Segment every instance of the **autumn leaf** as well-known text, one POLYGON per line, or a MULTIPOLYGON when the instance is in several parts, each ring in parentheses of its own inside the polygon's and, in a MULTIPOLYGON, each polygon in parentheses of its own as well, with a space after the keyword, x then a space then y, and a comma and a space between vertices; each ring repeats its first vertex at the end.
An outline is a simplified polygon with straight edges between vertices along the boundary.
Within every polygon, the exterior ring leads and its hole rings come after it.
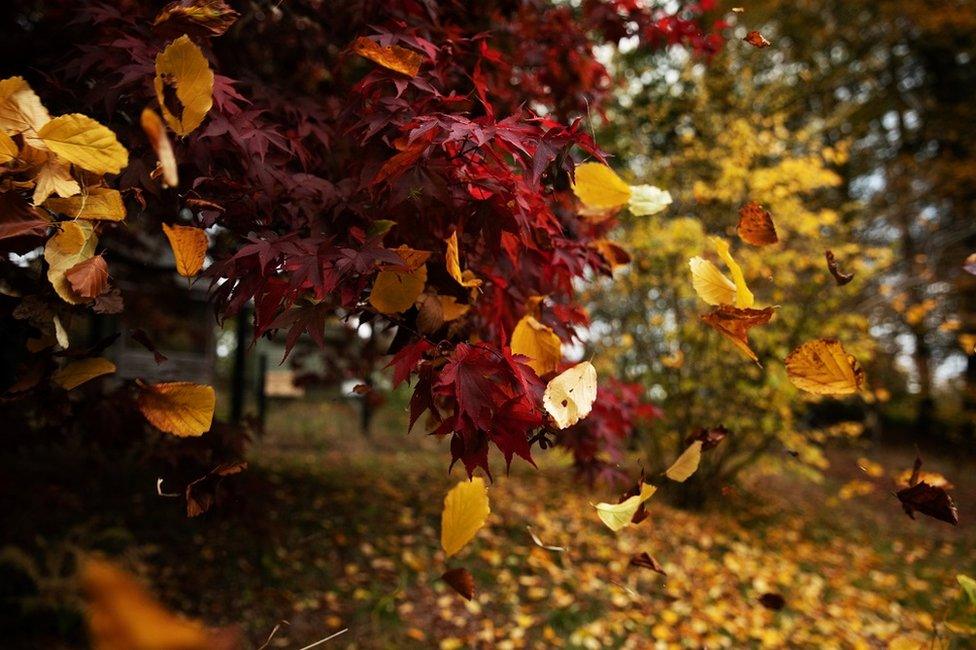
POLYGON ((481 280, 475 277, 469 271, 461 272, 459 257, 459 249, 457 237, 457 233, 455 230, 445 241, 447 246, 445 255, 446 265, 448 271, 451 277, 463 287, 468 288, 478 287, 482 284, 481 280))
POLYGON ((175 260, 177 272, 184 277, 193 277, 199 272, 205 259, 208 246, 208 240, 204 230, 196 227, 177 225, 171 226, 164 223, 162 227, 171 247, 175 260))
POLYGON ((750 347, 748 339, 748 331, 753 327, 764 325, 771 319, 774 310, 771 306, 764 309, 741 309, 727 305, 721 305, 708 314, 702 315, 701 320, 717 331, 733 343, 740 352, 750 360, 758 363, 758 358, 750 347))
POLYGON ((711 262, 701 257, 696 256, 689 259, 689 265, 692 275, 692 284, 697 295, 706 303, 712 305, 730 305, 736 300, 736 285, 730 280, 711 262))
POLYGON ((972 607, 976 607, 976 580, 964 574, 956 574, 957 581, 967 597, 972 607))
POLYGON ((211 36, 219 36, 225 33, 236 20, 240 14, 229 6, 222 0, 175 0, 164 7, 156 17, 153 23, 154 27, 169 26, 199 27, 204 30, 211 36))
POLYGON ((74 293, 83 298, 93 299, 105 292, 108 287, 108 272, 106 263, 102 255, 96 255, 73 266, 64 273, 74 293))
POLYGON ((820 339, 804 343, 791 352, 786 359, 787 376, 796 387, 811 393, 823 395, 829 394, 838 395, 856 393, 861 387, 864 381, 864 373, 856 359, 847 353, 839 341, 831 339, 820 339))
POLYGON ((785 600, 783 596, 779 594, 770 592, 765 592, 759 598, 760 603, 764 608, 776 611, 782 610, 785 605, 785 600))
MULTIPOLYGON (((971 253, 965 260, 963 265, 963 269, 967 272, 973 275, 976 275, 976 253, 971 253)), ((828 265, 830 260, 828 258, 828 265)))
POLYGON ((531 316, 524 316, 517 324, 512 334, 510 346, 513 354, 520 354, 529 358, 527 363, 540 377, 556 370, 561 359, 561 341, 551 328, 541 323, 531 316))
POLYGON ((156 58, 154 85, 158 102, 166 123, 177 135, 186 136, 200 125, 212 106, 214 75, 205 57, 199 47, 191 41, 186 34, 168 44, 156 58))
POLYGON ((44 256, 48 266, 47 277, 57 293, 66 303, 79 304, 87 300, 74 291, 66 276, 67 271, 93 256, 98 240, 91 223, 83 220, 60 222, 61 231, 52 236, 46 243, 44 256))
POLYGON ((53 153, 37 151, 36 155, 40 156, 41 161, 34 178, 35 186, 33 197, 34 204, 39 205, 45 202, 53 193, 61 197, 70 197, 78 194, 82 191, 79 183, 72 176, 70 172, 70 164, 62 160, 53 153))
POLYGON ((177 165, 173 149, 162 120, 157 113, 149 108, 145 108, 141 115, 140 121, 142 128, 158 158, 164 187, 176 187, 178 183, 177 165))
POLYGON ((458 567, 447 571, 440 577, 459 594, 469 601, 473 598, 475 590, 475 585, 473 575, 466 568, 458 567))
POLYGON ((641 482, 638 494, 631 496, 616 504, 602 502, 595 505, 599 517, 604 524, 613 531, 616 532, 631 524, 633 518, 642 504, 650 498, 656 491, 656 487, 648 483, 641 482))
POLYGON ((458 303, 456 299, 452 296, 446 296, 438 295, 437 298, 440 302, 443 316, 445 322, 450 322, 459 318, 466 314, 470 309, 470 305, 458 303))
POLYGON ((60 116, 49 121, 38 131, 38 136, 50 150, 66 161, 95 174, 117 174, 128 165, 128 152, 118 141, 114 132, 89 117, 79 114, 70 114, 60 116))
POLYGON ((162 431, 181 437, 199 436, 208 431, 211 427, 216 401, 215 391, 211 386, 195 384, 190 382, 166 382, 152 385, 141 384, 137 404, 144 417, 154 426, 162 431))
POLYGON ((19 150, 17 145, 9 135, 2 131, 0 131, 0 165, 6 164, 11 162, 17 158, 19 154, 19 150))
POLYGON ((631 193, 628 203, 628 208, 631 213, 636 216, 650 216, 661 212, 674 202, 670 193, 655 186, 649 185, 634 185, 629 188, 631 193))
POLYGON ((455 555, 467 544, 484 525, 490 512, 487 490, 484 480, 480 477, 474 477, 468 481, 462 481, 449 491, 445 498, 441 521, 441 545, 448 557, 455 555))
POLYGON ((101 187, 90 188, 87 194, 79 194, 66 198, 50 198, 43 202, 44 207, 72 218, 80 218, 94 220, 120 221, 126 218, 126 210, 120 194, 117 190, 101 187))
POLYGON ((729 243, 723 239, 718 237, 710 237, 712 241, 717 253, 729 269, 736 290, 734 302, 734 306, 740 308, 748 308, 752 307, 754 303, 754 299, 753 295, 747 286, 741 268, 731 256, 729 243))
POLYGON ((631 257, 627 251, 617 244, 607 239, 602 239, 592 242, 597 251, 606 260, 612 271, 631 263, 631 257))
POLYGON ((831 250, 825 250, 825 257, 827 262, 828 270, 834 278, 838 286, 842 286, 847 284, 852 281, 854 277, 854 273, 844 273, 840 271, 839 267, 834 254, 831 250))
POLYGON ((543 405, 560 429, 564 429, 576 423, 587 416, 590 412, 597 393, 597 377, 596 370, 590 362, 584 361, 558 375, 548 383, 543 396, 543 405))
POLYGON ((421 55, 411 50, 394 45, 382 46, 372 39, 365 37, 359 37, 354 41, 352 48, 355 53, 388 69, 410 77, 416 76, 425 58, 421 55))
POLYGON ((116 365, 103 357, 96 357, 73 361, 67 364, 52 375, 52 380, 66 390, 71 390, 90 380, 116 371, 116 365))
POLYGON ((778 242, 778 236, 773 222, 771 213, 755 201, 751 201, 739 209, 739 222, 737 228, 738 236, 749 244, 756 246, 764 246, 778 242))
POLYGON ((634 555, 630 558, 629 565, 653 570, 663 576, 667 575, 662 566, 655 557, 646 552, 642 552, 634 555))
POLYGON ((23 134, 25 142, 32 147, 45 149, 46 147, 37 134, 42 127, 50 121, 50 116, 40 99, 23 78, 16 76, 0 80, 0 130, 9 135, 23 134))
POLYGON ((593 209, 611 209, 627 204, 631 197, 631 188, 609 166, 594 162, 588 162, 575 166, 575 179, 571 189, 586 207, 593 209))
POLYGON ((410 271, 403 271, 385 270, 378 273, 369 297, 370 304, 379 312, 385 314, 391 314, 403 312, 411 307, 423 291, 427 280, 427 265, 423 264, 410 271))
POLYGON ((433 295, 421 295, 417 300, 418 311, 416 321, 417 329, 424 334, 432 334, 440 329, 445 324, 442 304, 438 297, 433 295))
POLYGON ((948 492, 950 485, 943 477, 936 475, 941 482, 935 479, 930 482, 923 479, 923 474, 921 470, 923 460, 917 456, 908 479, 908 487, 898 490, 896 495, 907 515, 913 519, 915 511, 956 526, 959 521, 957 509, 948 492))
POLYGON ((720 425, 716 427, 701 428, 694 432, 685 440, 685 444, 689 445, 696 441, 702 442, 702 452, 707 451, 718 446, 730 433, 726 427, 720 425))
POLYGON ((697 471, 700 463, 703 445, 702 441, 696 439, 678 458, 666 471, 665 474, 668 478, 677 482, 683 482, 697 471))
POLYGON ((743 39, 745 42, 759 49, 768 47, 772 44, 759 32, 754 30, 748 32, 746 36, 743 39))
POLYGON ((428 131, 413 142, 408 143, 404 140, 396 142, 399 152, 384 162, 379 170, 369 183, 373 185, 396 178, 415 165, 429 146, 436 134, 436 130, 432 129, 428 131))

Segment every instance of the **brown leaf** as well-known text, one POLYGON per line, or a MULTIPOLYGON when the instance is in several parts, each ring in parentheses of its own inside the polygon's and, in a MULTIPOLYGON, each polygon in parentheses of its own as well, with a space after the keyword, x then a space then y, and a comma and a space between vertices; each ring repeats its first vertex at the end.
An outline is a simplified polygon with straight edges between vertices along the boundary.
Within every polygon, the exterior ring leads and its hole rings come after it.
POLYGON ((739 215, 740 219, 737 227, 737 231, 741 239, 754 246, 764 246, 778 242, 778 238, 771 213, 755 201, 751 201, 739 209, 739 215))
POLYGON ((768 47, 772 44, 759 32, 754 30, 753 31, 749 31, 743 40, 754 47, 761 49, 768 47))
POLYGON ((470 601, 474 597, 475 586, 474 579, 471 573, 465 568, 458 568, 450 569, 441 576, 443 580, 465 599, 470 601))
POLYGON ((785 598, 781 595, 776 593, 768 592, 760 596, 759 601, 762 606, 773 611, 780 611, 785 605, 785 598))
POLYGON ((906 513, 913 519, 916 511, 939 520, 955 525, 959 523, 958 512, 947 490, 948 482, 941 485, 934 485, 924 480, 920 480, 922 461, 920 457, 916 457, 908 482, 909 486, 898 491, 896 495, 906 513))
POLYGON ((852 281, 854 277, 854 273, 844 273, 840 271, 835 256, 831 250, 825 250, 825 256, 829 271, 834 278, 838 286, 842 286, 852 281))
POLYGON ((752 327, 764 325, 770 321, 774 311, 773 306, 762 309, 738 308, 728 305, 722 305, 715 308, 711 313, 701 316, 701 320, 721 334, 734 344, 739 351, 752 361, 758 363, 758 358, 749 345, 748 332, 752 327))
POLYGON ((102 255, 96 255, 69 268, 65 275, 75 293, 84 298, 93 299, 105 292, 108 287, 108 272, 106 263, 102 255))
POLYGON ((206 512, 212 507, 216 500, 217 489, 223 477, 240 473, 247 468, 247 463, 243 461, 220 464, 203 476, 188 484, 185 492, 187 513, 187 517, 195 517, 206 512))
POLYGON ((715 447, 731 433, 726 427, 720 425, 716 427, 701 428, 686 438, 685 445, 689 445, 695 441, 702 441, 702 451, 706 451, 715 447))
POLYGON ((139 343, 154 355, 155 364, 160 364, 168 360, 168 357, 161 353, 156 347, 145 331, 140 328, 130 330, 129 332, 132 339, 139 343))
POLYGON ((412 77, 417 75, 420 67, 424 60, 423 56, 411 50, 394 45, 385 47, 366 37, 359 37, 352 45, 352 51, 390 70, 412 77))
POLYGON ((152 23, 155 28, 163 27, 177 31, 184 31, 188 28, 196 27, 212 36, 221 36, 238 19, 239 13, 230 7, 222 0, 177 0, 165 6, 152 23))
POLYGON ((418 315, 417 314, 416 324, 419 331, 424 334, 432 334, 441 328, 445 321, 442 304, 437 295, 428 294, 420 296, 418 315))
POLYGON ((662 566, 658 561, 658 560, 646 552, 642 552, 632 556, 629 562, 631 566, 646 568, 650 569, 664 576, 667 575, 662 566))
POLYGON ((93 311, 100 314, 117 314, 122 312, 124 308, 123 298, 121 292, 118 288, 114 288, 109 291, 97 297, 92 307, 93 311))

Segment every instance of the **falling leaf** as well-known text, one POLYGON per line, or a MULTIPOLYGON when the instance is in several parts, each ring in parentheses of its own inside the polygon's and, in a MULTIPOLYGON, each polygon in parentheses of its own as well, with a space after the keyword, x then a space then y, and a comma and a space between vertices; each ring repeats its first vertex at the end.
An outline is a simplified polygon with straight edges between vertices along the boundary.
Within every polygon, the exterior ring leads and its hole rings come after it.
POLYGON ((714 309, 711 313, 701 316, 701 320, 717 331, 733 343, 740 352, 750 360, 758 363, 758 358, 750 347, 748 339, 748 331, 753 327, 764 325, 771 319, 774 310, 771 306, 764 309, 739 309, 725 304, 714 309))
POLYGON ((70 344, 69 338, 66 330, 63 325, 59 316, 55 315, 53 318, 53 322, 55 334, 55 338, 58 344, 62 349, 67 350, 70 344))
POLYGON ((441 544, 448 557, 455 555, 467 544, 484 525, 490 512, 487 490, 484 480, 480 477, 474 477, 468 481, 462 481, 449 491, 445 498, 441 521, 441 544))
POLYGON ((71 390, 84 383, 94 378, 116 372, 116 365, 103 357, 94 357, 71 362, 52 374, 52 380, 66 390, 71 390))
POLYGON ((168 360, 168 358, 157 349, 155 345, 144 330, 137 328, 130 330, 129 333, 133 340, 139 343, 150 352, 153 354, 155 363, 160 364, 168 360))
POLYGON ((526 526, 531 538, 536 545, 543 549, 555 552, 563 552, 566 550, 565 547, 546 545, 542 541, 534 531, 531 526, 526 526))
POLYGON ((239 13, 230 7, 222 0, 176 0, 164 7, 156 17, 153 23, 154 27, 167 26, 196 26, 202 28, 211 36, 219 36, 226 32, 239 16, 239 13))
POLYGON ((483 284, 481 280, 469 275, 462 274, 459 259, 459 250, 456 230, 445 240, 447 245, 445 254, 446 266, 448 271, 452 278, 462 286, 468 288, 477 287, 483 284))
POLYGON ((698 296, 706 303, 712 305, 730 305, 736 300, 736 285, 730 280, 711 262, 703 258, 696 256, 689 259, 689 266, 691 270, 693 287, 698 296))
POLYGON ((973 607, 976 607, 976 580, 964 574, 957 574, 956 578, 970 602, 973 607))
POLYGON ((93 299, 104 293, 108 286, 108 272, 106 263, 102 255, 96 255, 71 267, 65 272, 65 276, 75 294, 85 299, 93 299))
POLYGON ((94 220, 120 221, 126 218, 126 210, 120 194, 117 190, 101 187, 96 187, 89 190, 87 194, 79 194, 66 198, 50 198, 43 202, 44 207, 72 218, 80 218, 94 220))
POLYGON ((186 136, 199 126, 212 106, 214 76, 205 57, 199 47, 193 43, 187 35, 183 35, 169 44, 156 58, 155 65, 156 72, 154 83, 157 99, 167 125, 179 136, 186 136))
POLYGON ((50 150, 66 161, 95 174, 117 174, 128 165, 128 152, 118 141, 114 132, 91 118, 80 114, 70 114, 60 116, 49 121, 38 131, 38 136, 50 150))
POLYGON ((685 439, 685 444, 689 445, 696 441, 702 442, 702 451, 707 451, 716 447, 731 433, 726 427, 720 425, 716 427, 700 428, 685 439))
POLYGON ((760 604, 767 609, 778 611, 782 609, 785 605, 785 600, 783 596, 775 593, 768 592, 762 594, 759 599, 760 604))
POLYGON ((627 204, 632 196, 631 187, 618 176, 609 166, 594 162, 588 162, 575 166, 575 178, 572 188, 574 193, 586 207, 593 209, 611 209, 627 204))
POLYGON ((666 471, 665 474, 668 478, 677 482, 683 482, 696 472, 699 466, 702 454, 703 442, 700 440, 695 440, 678 458, 666 471))
POLYGON ((184 277, 194 277, 202 267, 208 247, 208 240, 204 230, 196 227, 177 225, 171 226, 164 223, 162 227, 171 247, 175 260, 177 272, 184 277))
POLYGON ((663 366, 670 369, 679 369, 683 367, 685 360, 684 352, 680 349, 676 349, 672 354, 660 357, 660 361, 663 366))
POLYGON ((749 31, 743 40, 754 47, 761 49, 764 48, 769 47, 771 44, 759 31, 749 31))
POLYGON ((42 159, 35 178, 35 187, 32 199, 35 205, 39 205, 45 202, 53 193, 61 197, 70 197, 78 194, 82 191, 79 183, 71 176, 70 165, 52 153, 42 153, 42 159))
POLYGON ((178 183, 178 176, 177 165, 173 149, 162 120, 156 112, 149 108, 145 108, 141 115, 140 123, 159 161, 164 187, 176 187, 178 183))
POLYGON ((467 600, 471 600, 474 596, 475 586, 473 575, 465 568, 458 567, 447 571, 440 577, 459 594, 467 600))
POLYGON ((354 41, 352 48, 355 53, 390 70, 412 77, 416 76, 425 58, 421 55, 411 50, 394 45, 384 47, 368 37, 359 37, 354 41))
POLYGON ((636 185, 629 187, 631 193, 628 202, 628 207, 631 213, 636 216, 650 216, 661 212, 674 202, 670 193, 655 186, 649 185, 636 185))
POLYGON ((941 521, 957 526, 959 521, 957 508, 949 495, 946 487, 933 485, 921 479, 922 475, 921 471, 922 461, 920 457, 916 457, 908 482, 909 486, 900 490, 896 494, 906 514, 913 519, 916 511, 941 521))
POLYGON ((44 149, 47 148, 37 134, 40 129, 50 121, 50 116, 40 99, 23 78, 16 76, 0 80, 0 130, 9 135, 23 134, 25 143, 35 148, 44 149))
POLYGON ((602 239, 592 242, 598 253, 599 253, 613 270, 631 263, 631 256, 622 247, 611 241, 606 239, 602 239))
POLYGON ((144 417, 154 426, 163 431, 180 437, 199 436, 208 431, 211 427, 216 401, 215 391, 211 386, 195 384, 190 382, 168 382, 151 385, 142 384, 138 400, 138 406, 144 417))
POLYGON ((785 360, 788 377, 796 387, 808 392, 821 395, 839 395, 856 393, 861 387, 864 381, 864 373, 856 359, 847 353, 839 341, 831 339, 819 339, 804 343, 791 352, 785 360))
POLYGON ((739 209, 739 222, 736 230, 741 239, 754 246, 764 246, 778 242, 778 238, 771 213, 755 201, 751 201, 739 209))
POLYGON ((17 145, 10 136, 1 130, 0 131, 0 165, 6 164, 11 162, 17 158, 19 154, 19 150, 17 145))
POLYGON ((976 275, 976 253, 971 253, 965 260, 963 265, 963 269, 967 272, 971 274, 976 275))
POLYGON ((470 310, 470 305, 458 303, 456 299, 452 296, 444 296, 438 295, 437 297, 441 304, 442 312, 445 322, 450 322, 461 317, 470 310))
POLYGON ((385 270, 378 273, 369 297, 370 304, 379 312, 385 314, 391 314, 403 312, 411 307, 423 291, 427 280, 427 265, 423 264, 410 271, 403 271, 385 270))
POLYGON ((602 502, 595 505, 599 517, 607 527, 616 532, 630 524, 641 505, 655 493, 656 487, 648 483, 641 483, 638 494, 627 498, 616 504, 602 502))
POLYGON ((834 278, 838 286, 842 286, 852 281, 854 277, 854 273, 842 273, 839 268, 833 252, 830 250, 825 250, 825 256, 828 266, 828 270, 834 278))
POLYGON ((246 469, 248 465, 243 461, 220 464, 203 476, 188 484, 185 491, 187 517, 195 517, 208 511, 216 500, 217 489, 222 479, 227 476, 238 474, 246 469))
POLYGON ((60 297, 68 303, 79 304, 86 301, 74 291, 66 277, 68 270, 93 256, 98 241, 90 221, 79 220, 60 223, 61 231, 52 236, 46 243, 44 256, 48 266, 48 279, 60 297))
POLYGON ((594 366, 589 362, 582 362, 551 379, 548 384, 543 395, 543 405, 560 429, 564 429, 578 422, 589 414, 597 394, 597 375, 594 366))
POLYGON ((561 341, 551 328, 541 323, 531 316, 526 315, 518 322, 512 334, 510 346, 513 354, 520 354, 529 358, 527 363, 540 377, 556 370, 561 359, 561 341))
POLYGON ((740 308, 748 308, 752 307, 754 303, 754 299, 753 295, 747 286, 741 268, 731 256, 729 243, 723 239, 718 237, 710 237, 712 241, 717 253, 729 269, 736 290, 734 302, 734 306, 740 308))
POLYGON ((630 558, 629 565, 644 568, 650 569, 664 576, 667 575, 662 566, 658 561, 658 560, 646 552, 642 552, 634 555, 630 558))

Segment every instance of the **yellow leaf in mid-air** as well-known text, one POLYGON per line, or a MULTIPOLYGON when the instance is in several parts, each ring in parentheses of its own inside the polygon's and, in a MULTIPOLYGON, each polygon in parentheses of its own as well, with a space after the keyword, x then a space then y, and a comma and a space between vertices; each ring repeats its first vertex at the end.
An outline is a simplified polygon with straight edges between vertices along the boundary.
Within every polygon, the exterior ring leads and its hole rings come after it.
POLYGON ((702 300, 711 305, 731 305, 736 299, 736 286, 711 262, 701 257, 696 256, 689 259, 689 264, 692 275, 692 284, 697 294, 702 300))
POLYGON ((700 440, 695 440, 678 458, 666 471, 665 474, 668 478, 677 482, 683 482, 698 470, 701 458, 703 442, 700 440))
POLYGON ((372 39, 365 37, 358 37, 352 46, 353 51, 365 58, 386 68, 410 77, 416 76, 424 60, 423 56, 416 52, 396 45, 382 46, 372 39))
POLYGON ((199 126, 212 106, 214 75, 202 51, 186 34, 169 44, 156 58, 155 64, 156 72, 154 83, 157 99, 166 122, 175 133, 182 136, 187 135, 199 126))
POLYGON ((617 504, 613 504, 602 502, 595 505, 599 517, 607 527, 616 532, 630 524, 639 507, 655 493, 656 487, 647 483, 641 483, 639 494, 630 497, 617 504))
POLYGON ((426 263, 410 271, 385 270, 378 273, 369 297, 370 304, 379 312, 385 314, 391 314, 403 312, 411 307, 423 291, 426 284, 427 276, 426 263))
POLYGON ((216 402, 215 391, 211 386, 196 384, 189 382, 168 382, 151 385, 142 385, 137 404, 144 417, 154 426, 163 431, 180 437, 199 436, 208 431, 211 426, 216 402))
POLYGON ((51 198, 42 203, 44 207, 73 218, 80 218, 92 220, 99 220, 120 221, 126 217, 126 210, 120 192, 113 189, 101 187, 90 188, 88 194, 79 194, 66 198, 51 198))
POLYGON ((598 209, 611 209, 627 204, 631 197, 631 188, 608 166, 601 163, 589 162, 575 166, 575 178, 572 188, 574 193, 587 208, 598 209))
POLYGON ((140 123, 158 159, 164 187, 176 187, 178 183, 177 165, 173 149, 162 120, 156 112, 149 108, 145 108, 141 114, 140 123))
POLYGON ((9 135, 23 134, 25 142, 30 146, 43 149, 45 146, 36 133, 50 120, 50 116, 40 99, 23 78, 19 77, 11 77, 0 81, 0 130, 9 135))
POLYGON ((114 373, 116 369, 115 363, 101 357, 83 359, 72 362, 55 372, 52 376, 53 381, 66 390, 70 390, 90 380, 103 375, 114 373))
POLYGON ((746 284, 744 276, 740 267, 731 256, 729 243, 723 239, 718 237, 710 237, 713 243, 719 256, 729 269, 736 291, 735 295, 734 306, 738 308, 751 308, 754 303, 754 296, 748 288, 746 284))
POLYGON ((9 135, 2 131, 0 131, 0 165, 6 164, 17 158, 19 154, 19 149, 17 145, 9 135))
POLYGON ((804 343, 790 353, 786 359, 786 367, 789 380, 798 388, 811 393, 822 395, 839 395, 856 393, 861 387, 864 381, 864 373, 856 359, 847 353, 839 341, 831 339, 819 339, 804 343))
POLYGON ((79 304, 87 301, 74 291, 66 277, 66 273, 77 264, 91 258, 94 254, 98 239, 90 222, 82 220, 60 222, 61 231, 53 236, 46 242, 44 256, 49 268, 47 276, 55 290, 62 299, 71 304, 79 304))
POLYGON ((441 521, 441 544, 448 557, 453 556, 463 548, 484 525, 490 512, 487 490, 484 480, 480 477, 475 477, 468 481, 462 481, 449 491, 445 498, 441 521))
POLYGON ((462 286, 468 288, 477 287, 481 285, 482 281, 474 276, 469 270, 462 273, 460 265, 459 254, 459 247, 457 237, 457 232, 455 231, 445 240, 446 246, 445 260, 447 269, 452 278, 462 286))
POLYGON ((597 394, 597 375, 594 366, 589 362, 581 362, 552 379, 548 384, 543 395, 543 405, 561 430, 578 422, 589 414, 597 394))
POLYGON ((208 247, 208 240, 204 230, 196 227, 179 225, 171 226, 164 223, 162 227, 171 247, 176 263, 177 272, 184 277, 194 277, 202 267, 208 247))
POLYGON ((516 326, 512 334, 510 347, 513 354, 520 354, 529 358, 528 365, 535 371, 537 375, 542 376, 556 369, 561 359, 561 341, 551 328, 541 323, 532 316, 524 316, 516 326))
POLYGON ((66 114, 50 120, 38 132, 38 136, 50 150, 66 161, 88 171, 98 174, 117 174, 128 165, 128 152, 118 141, 114 132, 93 119, 81 114, 66 114))

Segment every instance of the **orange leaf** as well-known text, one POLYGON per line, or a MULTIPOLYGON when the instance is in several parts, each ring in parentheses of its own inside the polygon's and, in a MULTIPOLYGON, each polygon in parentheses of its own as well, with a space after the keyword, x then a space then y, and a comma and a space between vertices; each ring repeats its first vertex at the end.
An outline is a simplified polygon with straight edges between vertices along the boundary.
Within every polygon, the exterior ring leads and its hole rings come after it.
POLYGON ((769 47, 771 44, 759 31, 749 31, 743 40, 754 47, 761 49, 764 48, 769 47))
POLYGON ((748 330, 753 327, 768 323, 772 316, 774 310, 771 306, 764 309, 738 308, 727 305, 721 305, 708 314, 701 316, 701 320, 713 328, 733 343, 739 351, 752 361, 758 362, 758 358, 750 347, 748 339, 748 330))
POLYGON ((108 286, 108 272, 106 263, 102 255, 97 255, 70 267, 64 275, 70 284, 73 291, 83 298, 93 299, 105 292, 108 286))
POLYGON ((170 243, 176 262, 177 271, 182 276, 191 277, 197 274, 202 267, 208 246, 208 242, 206 234, 202 229, 190 226, 171 226, 163 223, 163 230, 170 243))
POLYGON ((465 568, 455 568, 447 571, 442 575, 442 579, 458 593, 467 600, 471 600, 474 596, 475 586, 473 575, 465 568))
POLYGON ((182 26, 187 27, 195 26, 207 31, 212 36, 220 36, 234 23, 240 14, 230 7, 222 0, 175 0, 163 8, 152 23, 156 27, 163 25, 177 29, 182 26))
POLYGON ((457 233, 455 230, 446 241, 447 246, 445 256, 445 260, 447 269, 452 278, 456 280, 461 286, 468 288, 481 286, 482 281, 475 277, 469 270, 462 274, 459 259, 459 249, 457 237, 457 233))
POLYGON ((101 357, 83 359, 71 362, 51 375, 52 380, 66 390, 71 390, 88 381, 103 375, 110 374, 116 372, 116 366, 110 361, 101 357))
POLYGON ((436 134, 432 128, 421 136, 416 141, 397 148, 401 151, 385 162, 370 183, 376 184, 398 176, 403 173, 417 162, 428 147, 436 134))
POLYGON ((210 429, 215 407, 215 391, 211 386, 195 384, 190 382, 169 382, 152 385, 142 384, 137 404, 144 417, 154 426, 163 431, 180 437, 199 436, 210 429))
POLYGON ((861 387, 864 381, 864 373, 856 359, 847 353, 839 341, 831 339, 821 339, 806 342, 791 352, 786 359, 786 367, 789 380, 797 387, 808 392, 821 395, 828 394, 834 395, 856 393, 861 387))
POLYGON ((737 229, 739 236, 748 243, 755 246, 762 246, 778 242, 778 238, 772 218, 771 213, 755 201, 751 201, 739 209, 739 221, 737 229))
POLYGON ((420 67, 424 60, 423 56, 411 50, 394 45, 385 47, 366 37, 358 37, 352 46, 353 51, 359 55, 393 71, 412 77, 417 75, 420 67))
POLYGON ((159 161, 164 187, 176 187, 178 183, 177 165, 174 153, 162 119, 156 112, 149 108, 145 108, 141 115, 141 125, 153 148, 159 161))

